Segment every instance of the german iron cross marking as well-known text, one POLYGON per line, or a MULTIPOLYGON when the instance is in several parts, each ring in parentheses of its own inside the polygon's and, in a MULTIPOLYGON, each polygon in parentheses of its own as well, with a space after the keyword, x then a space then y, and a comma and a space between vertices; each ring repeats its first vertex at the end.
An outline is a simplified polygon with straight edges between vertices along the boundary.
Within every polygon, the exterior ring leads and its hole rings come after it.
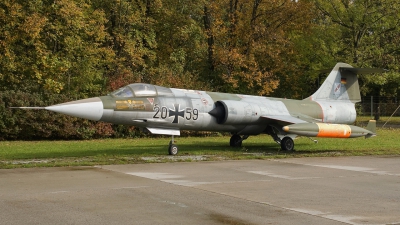
POLYGON ((184 118, 184 114, 185 114, 184 110, 180 110, 180 105, 178 104, 174 104, 174 110, 170 109, 169 110, 169 117, 175 116, 175 117, 172 123, 178 123, 179 121, 179 116, 183 118, 184 118))

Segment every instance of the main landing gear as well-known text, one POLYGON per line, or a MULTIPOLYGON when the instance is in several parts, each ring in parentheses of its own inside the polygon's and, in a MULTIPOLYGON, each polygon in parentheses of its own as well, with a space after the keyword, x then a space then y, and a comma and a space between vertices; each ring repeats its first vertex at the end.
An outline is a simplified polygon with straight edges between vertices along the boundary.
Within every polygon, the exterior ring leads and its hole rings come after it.
MULTIPOLYGON (((282 139, 280 138, 276 135, 276 136, 274 139, 277 143, 281 145, 281 149, 285 151, 293 151, 294 149, 294 142, 292 138, 288 136, 283 137, 282 139)), ((242 145, 243 140, 246 140, 249 136, 250 135, 246 135, 242 137, 239 135, 235 134, 231 136, 230 142, 230 146, 233 147, 241 147, 242 145)))
POLYGON ((168 151, 169 155, 176 155, 178 153, 178 149, 177 145, 174 144, 174 137, 173 134, 171 140, 169 144, 168 151))
MULTIPOLYGON (((285 151, 293 151, 294 149, 294 142, 292 138, 288 136, 283 137, 282 139, 277 136, 278 135, 273 135, 274 140, 281 145, 281 149, 285 151)), ((242 138, 239 134, 234 134, 230 139, 230 146, 233 147, 240 147, 242 146, 242 142, 247 139, 250 135, 244 135, 242 138)), ((171 140, 169 143, 168 151, 169 155, 176 155, 178 152, 178 147, 179 146, 175 145, 174 138, 173 134, 171 140)))
POLYGON ((294 149, 294 142, 292 138, 287 136, 283 138, 282 138, 281 142, 280 140, 281 149, 285 151, 293 151, 294 149))
POLYGON ((294 142, 292 137, 288 136, 283 136, 286 134, 282 134, 280 131, 280 128, 278 128, 274 126, 268 126, 266 130, 266 133, 270 135, 276 143, 280 144, 282 150, 285 151, 293 151, 294 149, 294 142))
POLYGON ((233 147, 240 147, 242 146, 242 142, 248 138, 250 136, 248 135, 244 135, 243 138, 239 135, 238 134, 234 134, 234 136, 233 134, 230 140, 230 146, 233 147))

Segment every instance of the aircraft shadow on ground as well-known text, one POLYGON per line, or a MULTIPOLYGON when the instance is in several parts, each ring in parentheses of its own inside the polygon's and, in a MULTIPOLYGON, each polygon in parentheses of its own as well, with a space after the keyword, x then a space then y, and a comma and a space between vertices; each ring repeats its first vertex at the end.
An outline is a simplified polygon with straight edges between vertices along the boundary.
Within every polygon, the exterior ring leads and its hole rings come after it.
POLYGON ((346 150, 330 149, 316 149, 314 148, 309 150, 305 149, 310 145, 314 144, 308 144, 300 143, 296 145, 301 150, 295 150, 290 152, 281 150, 281 148, 278 144, 274 143, 243 143, 242 147, 231 147, 226 143, 204 142, 197 141, 192 143, 179 145, 181 151, 186 151, 184 152, 207 150, 214 151, 227 151, 248 153, 281 154, 294 154, 292 155, 301 154, 313 154, 336 153, 344 153, 346 150))
MULTIPOLYGON (((278 144, 272 143, 249 143, 247 144, 243 143, 243 146, 234 148, 230 147, 228 143, 221 143, 202 141, 196 141, 191 143, 177 143, 179 148, 179 155, 202 154, 211 154, 214 152, 228 152, 248 154, 262 154, 266 155, 277 154, 290 155, 323 154, 338 153, 340 154, 345 152, 345 150, 329 149, 323 149, 319 150, 314 148, 309 150, 304 150, 309 145, 301 143, 297 145, 300 150, 289 151, 283 151, 278 144)), ((143 155, 164 155, 168 154, 168 143, 164 144, 161 144, 145 146, 125 145, 116 147, 108 146, 102 149, 90 150, 85 150, 81 157, 90 156, 105 156, 116 155, 114 156, 122 155, 134 155, 138 156, 143 155)), ((67 154, 58 155, 64 157, 68 157, 72 156, 67 154)))

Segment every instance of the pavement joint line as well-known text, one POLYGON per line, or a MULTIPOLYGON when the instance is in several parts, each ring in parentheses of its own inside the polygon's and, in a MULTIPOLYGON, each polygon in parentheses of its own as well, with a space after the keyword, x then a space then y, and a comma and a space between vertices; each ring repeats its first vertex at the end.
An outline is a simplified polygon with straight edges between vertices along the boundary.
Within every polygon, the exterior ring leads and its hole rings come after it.
POLYGON ((384 171, 376 170, 373 168, 362 167, 348 166, 332 165, 310 164, 295 162, 282 161, 280 160, 275 159, 271 159, 271 161, 283 163, 299 165, 317 167, 319 167, 331 169, 345 170, 348 171, 366 173, 376 175, 381 175, 396 176, 400 176, 400 174, 388 173, 390 172, 384 171))
MULTIPOLYGON (((355 225, 357 224, 342 221, 327 217, 324 217, 320 215, 316 215, 308 213, 281 206, 276 205, 266 202, 260 202, 240 197, 227 194, 227 193, 222 192, 218 192, 205 189, 202 189, 201 187, 194 185, 193 186, 187 185, 183 185, 178 183, 170 182, 167 180, 150 178, 148 177, 142 177, 143 178, 157 181, 169 184, 170 185, 176 185, 189 188, 195 189, 204 192, 206 192, 227 197, 237 199, 243 200, 244 201, 253 203, 261 205, 267 205, 274 208, 291 211, 292 212, 304 214, 320 218, 342 223, 347 224, 355 225)), ((98 168, 105 169, 111 171, 128 175, 141 177, 137 175, 133 173, 126 173, 109 169, 105 168, 98 167, 98 168)), ((267 181, 271 181, 269 180, 264 180, 267 181)), ((220 182, 223 183, 225 182, 220 182)))
POLYGON ((47 192, 50 194, 55 194, 64 193, 68 193, 71 191, 54 191, 52 192, 47 192))
MULTIPOLYGON (((267 205, 274 208, 290 211, 292 212, 304 214, 316 217, 333 221, 338 222, 345 224, 358 225, 358 224, 346 222, 342 221, 327 217, 323 217, 319 215, 315 215, 299 211, 294 210, 290 208, 288 208, 281 206, 275 205, 271 203, 265 202, 261 202, 235 196, 222 192, 217 192, 209 190, 201 189, 200 187, 194 186, 192 186, 188 188, 191 188, 196 189, 202 191, 219 195, 225 196, 231 198, 239 199, 245 201, 261 205, 267 205)), ((175 184, 170 183, 173 185, 175 184)))
POLYGON ((221 195, 232 198, 238 199, 249 202, 261 205, 267 205, 274 208, 290 211, 292 212, 304 214, 316 217, 333 221, 338 222, 345 224, 357 225, 359 224, 354 223, 346 222, 338 220, 333 218, 325 217, 319 215, 315 215, 308 213, 303 212, 301 211, 297 211, 293 209, 281 206, 275 205, 271 203, 265 202, 260 202, 236 196, 230 195, 226 193, 222 192, 217 192, 209 190, 202 189, 198 187, 194 186, 193 186, 189 188, 191 188, 206 192, 212 193, 214 194, 221 195))
POLYGON ((124 187, 112 188, 112 190, 118 190, 129 189, 133 189, 148 188, 152 186, 135 186, 133 187, 124 187))
MULTIPOLYGON (((183 183, 175 182, 175 180, 167 179, 157 179, 150 177, 139 176, 134 173, 127 173, 120 171, 107 168, 103 168, 102 166, 98 166, 97 168, 105 169, 111 171, 128 175, 132 175, 144 178, 162 182, 166 183, 170 185, 176 185, 185 187, 189 187, 203 192, 210 193, 221 196, 225 196, 229 198, 236 199, 256 204, 265 205, 282 210, 293 212, 331 221, 354 225, 365 224, 362 220, 366 221, 370 218, 360 216, 350 215, 350 216, 312 210, 298 208, 290 208, 278 205, 268 202, 262 202, 255 200, 248 199, 244 197, 240 196, 236 196, 228 193, 209 190, 205 187, 200 184, 198 185, 186 185, 183 183)), ((381 175, 394 176, 400 176, 400 174, 395 174, 373 168, 366 167, 348 166, 341 166, 329 164, 327 166, 319 164, 308 164, 296 162, 281 161, 279 160, 273 159, 269 161, 285 164, 291 164, 307 166, 312 167, 321 167, 329 169, 339 170, 343 170, 355 172, 361 172, 361 174, 349 176, 334 176, 334 178, 351 177, 359 177, 360 175, 364 177, 373 177, 381 175)), ((216 183, 229 183, 252 182, 259 182, 264 180, 254 180, 256 181, 239 181, 231 182, 227 181, 223 182, 213 182, 216 183)), ((248 171, 238 170, 241 172, 255 172, 253 171, 248 171)), ((288 178, 286 177, 279 177, 279 174, 277 178, 288 178)), ((387 223, 392 224, 400 225, 396 223, 387 223)), ((266 180, 264 181, 272 181, 270 180, 266 180)), ((264 174, 267 175, 272 175, 270 174, 264 174)), ((312 177, 315 179, 316 177, 312 177)))
MULTIPOLYGON (((313 213, 307 212, 303 210, 298 210, 293 208, 289 208, 281 206, 278 206, 268 202, 261 202, 259 203, 264 204, 273 207, 277 208, 294 212, 303 214, 312 216, 329 220, 346 224, 357 225, 359 224, 355 223, 351 223, 353 222, 338 220, 330 217, 326 217, 322 215, 330 215, 327 213, 320 212, 320 214, 313 213)), ((359 218, 361 217, 356 217, 359 218)), ((354 218, 356 218, 355 216, 354 218)))

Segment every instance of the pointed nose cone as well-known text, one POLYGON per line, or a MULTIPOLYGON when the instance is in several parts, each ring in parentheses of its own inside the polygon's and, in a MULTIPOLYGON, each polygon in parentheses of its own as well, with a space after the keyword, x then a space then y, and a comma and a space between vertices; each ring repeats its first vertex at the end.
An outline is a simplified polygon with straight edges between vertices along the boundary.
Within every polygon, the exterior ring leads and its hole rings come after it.
POLYGON ((103 115, 103 104, 100 98, 98 97, 94 97, 96 98, 91 98, 75 101, 54 105, 46 107, 44 108, 47 110, 64 114, 81 118, 92 120, 100 120, 103 115))

